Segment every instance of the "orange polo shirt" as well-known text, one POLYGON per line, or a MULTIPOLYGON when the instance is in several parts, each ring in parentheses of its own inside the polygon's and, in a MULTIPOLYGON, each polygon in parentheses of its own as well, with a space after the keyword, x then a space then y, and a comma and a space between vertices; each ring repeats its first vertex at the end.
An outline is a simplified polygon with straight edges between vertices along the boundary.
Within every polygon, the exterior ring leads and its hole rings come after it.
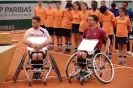
POLYGON ((105 14, 101 14, 100 19, 101 23, 102 21, 103 28, 107 34, 108 35, 113 35, 114 33, 114 25, 113 25, 115 22, 115 17, 113 13, 108 10, 107 11, 105 14))
POLYGON ((74 11, 76 10, 72 11, 72 23, 75 24, 80 24, 80 11, 74 11))
POLYGON ((62 28, 62 22, 63 14, 63 10, 61 9, 55 9, 54 12, 54 28, 62 28))
POLYGON ((45 16, 46 14, 45 19, 45 26, 48 27, 53 27, 54 25, 53 26, 54 20, 54 9, 52 7, 51 9, 47 8, 45 11, 45 16))
MULTIPOLYGON (((90 14, 91 15, 96 15, 100 20, 100 12, 97 8, 95 11, 93 9, 89 10, 90 14)), ((97 25, 100 27, 100 23, 98 21, 97 25)))
POLYGON ((35 16, 39 16, 41 19, 40 25, 45 25, 45 7, 36 7, 34 11, 35 16))
POLYGON ((72 12, 67 10, 64 10, 63 13, 62 28, 67 29, 72 29, 72 12))
POLYGON ((81 19, 80 23, 79 32, 84 32, 84 30, 88 27, 88 23, 89 11, 87 9, 85 12, 83 11, 80 12, 80 21, 81 19))
POLYGON ((117 18, 116 16, 116 36, 119 37, 128 37, 128 28, 127 30, 128 26, 131 26, 131 22, 129 18, 126 16, 122 17, 118 16, 117 18))

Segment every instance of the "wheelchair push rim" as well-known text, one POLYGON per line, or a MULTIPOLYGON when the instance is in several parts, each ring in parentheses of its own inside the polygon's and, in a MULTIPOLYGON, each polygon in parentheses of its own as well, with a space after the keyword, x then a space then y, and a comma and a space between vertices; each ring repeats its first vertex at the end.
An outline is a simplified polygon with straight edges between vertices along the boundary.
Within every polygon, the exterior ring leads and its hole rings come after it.
POLYGON ((20 73, 20 72, 23 68, 24 62, 25 62, 25 58, 27 54, 28 53, 24 53, 21 59, 18 67, 13 78, 14 83, 15 83, 20 73))
POLYGON ((111 60, 105 55, 101 53, 99 53, 94 56, 92 66, 94 67, 93 71, 96 78, 101 82, 105 84, 109 83, 113 80, 114 74, 114 70, 111 60))
POLYGON ((59 69, 54 58, 52 54, 49 54, 50 59, 52 67, 56 73, 58 77, 60 82, 62 81, 62 77, 60 73, 59 69))
POLYGON ((73 70, 78 69, 77 64, 76 66, 76 61, 73 59, 78 59, 73 57, 75 57, 77 53, 74 53, 69 59, 67 62, 66 67, 66 76, 70 79, 74 73, 74 71, 73 71, 69 73, 69 66, 71 68, 70 64, 73 63, 74 65, 72 69, 73 70))

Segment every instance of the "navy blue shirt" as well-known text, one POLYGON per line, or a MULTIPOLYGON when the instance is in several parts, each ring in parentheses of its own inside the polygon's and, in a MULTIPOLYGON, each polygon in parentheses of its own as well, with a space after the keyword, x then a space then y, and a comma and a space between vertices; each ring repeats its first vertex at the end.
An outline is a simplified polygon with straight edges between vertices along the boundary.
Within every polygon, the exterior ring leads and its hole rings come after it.
POLYGON ((133 17, 133 15, 131 11, 127 9, 126 11, 127 15, 130 19, 130 21, 133 17))
POLYGON ((115 9, 109 9, 114 15, 115 17, 119 16, 119 9, 117 8, 115 9))

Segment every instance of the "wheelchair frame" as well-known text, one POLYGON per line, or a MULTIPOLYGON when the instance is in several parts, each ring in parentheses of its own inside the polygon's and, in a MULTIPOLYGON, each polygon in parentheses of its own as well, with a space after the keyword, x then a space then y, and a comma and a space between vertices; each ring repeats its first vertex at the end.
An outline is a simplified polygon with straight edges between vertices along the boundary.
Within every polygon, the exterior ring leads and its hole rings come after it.
POLYGON ((37 65, 43 65, 41 68, 37 69, 36 69, 30 66, 34 65, 35 65, 35 64, 31 64, 31 61, 30 56, 28 60, 25 64, 24 64, 27 53, 24 53, 21 60, 20 61, 19 65, 14 75, 13 79, 14 83, 15 83, 18 77, 20 72, 22 71, 20 70, 24 70, 26 77, 27 77, 29 86, 33 86, 31 84, 32 81, 37 80, 43 80, 45 87, 46 85, 46 81, 49 75, 50 71, 51 73, 52 68, 56 73, 58 77, 60 82, 62 81, 62 77, 59 70, 57 65, 52 54, 49 54, 48 56, 51 63, 51 65, 48 61, 48 59, 46 59, 46 54, 45 57, 43 60, 43 64, 36 64, 37 65), (31 79, 28 73, 30 72, 46 72, 46 73, 45 77, 43 77, 40 79, 31 79), (45 67, 46 64, 48 67, 45 67))
MULTIPOLYGON (((87 69, 90 73, 87 75, 86 76, 86 77, 89 76, 91 77, 92 73, 94 73, 95 77, 101 82, 105 84, 109 83, 113 80, 114 74, 114 69, 111 61, 108 57, 108 56, 102 53, 98 53, 94 55, 94 52, 94 51, 90 52, 87 52, 88 55, 93 55, 90 59, 89 62, 90 64, 89 65, 87 64, 88 62, 88 57, 86 60, 86 65, 87 69), (102 55, 103 55, 106 62, 107 61, 109 63, 111 70, 111 75, 110 79, 106 81, 107 80, 102 79, 101 76, 99 76, 96 70, 99 69, 100 70, 104 70, 104 69, 100 67, 96 67, 95 65, 96 59, 100 57, 102 55), (88 66, 90 66, 91 64, 91 67, 88 66)), ((72 76, 72 74, 74 74, 74 72, 77 70, 75 69, 80 69, 80 68, 77 63, 77 56, 75 61, 74 61, 73 60, 77 53, 76 51, 69 59, 67 62, 66 67, 66 74, 68 78, 69 83, 71 83, 71 78, 74 78, 75 76, 76 75, 72 76), (74 67, 74 71, 72 71, 71 75, 70 73, 70 76, 68 72, 70 63, 71 63, 74 62, 75 68, 74 67)), ((83 85, 83 83, 85 80, 84 81, 85 76, 84 79, 82 76, 80 80, 81 85, 83 85)), ((104 61, 103 63, 105 63, 104 61)))

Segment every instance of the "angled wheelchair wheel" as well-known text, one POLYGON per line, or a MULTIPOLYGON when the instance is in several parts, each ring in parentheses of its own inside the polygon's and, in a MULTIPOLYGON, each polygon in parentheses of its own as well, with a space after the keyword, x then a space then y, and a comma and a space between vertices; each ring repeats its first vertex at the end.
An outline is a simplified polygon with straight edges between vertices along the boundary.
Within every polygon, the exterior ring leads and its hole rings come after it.
POLYGON ((51 55, 49 55, 52 66, 58 77, 60 81, 62 81, 62 77, 59 70, 54 58, 53 55, 49 54, 51 55))
POLYGON ((18 67, 13 78, 14 83, 15 83, 21 70, 23 69, 23 67, 27 53, 24 53, 21 59, 18 67))
POLYGON ((93 71, 96 78, 101 82, 105 84, 109 83, 113 80, 114 74, 114 70, 111 60, 105 55, 101 53, 99 53, 94 56, 92 66, 94 67, 93 71))
POLYGON ((64 71, 66 71, 66 75, 70 81, 70 77, 71 78, 75 77, 76 71, 77 73, 79 69, 77 65, 77 56, 75 52, 69 59, 67 62, 66 66, 66 70, 64 71))

